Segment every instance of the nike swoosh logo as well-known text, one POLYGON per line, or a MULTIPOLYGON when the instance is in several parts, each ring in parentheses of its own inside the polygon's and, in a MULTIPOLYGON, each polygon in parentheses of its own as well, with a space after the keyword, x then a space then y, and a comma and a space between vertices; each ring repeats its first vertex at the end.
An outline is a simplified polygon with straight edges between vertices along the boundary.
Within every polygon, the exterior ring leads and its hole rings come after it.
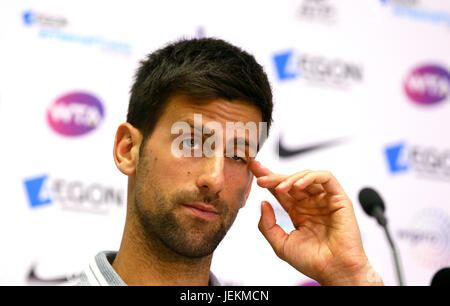
POLYGON ((36 265, 34 264, 30 269, 30 270, 27 277, 27 281, 30 283, 34 283, 49 284, 47 285, 54 284, 54 285, 72 281, 78 275, 74 275, 70 277, 66 276, 57 277, 53 278, 43 278, 37 275, 36 272, 36 265))
POLYGON ((300 155, 318 150, 327 148, 338 145, 346 141, 346 139, 342 138, 332 140, 324 141, 319 143, 298 147, 294 149, 290 149, 285 146, 282 140, 282 137, 280 136, 278 145, 279 147, 279 156, 282 158, 286 158, 291 157, 296 155, 300 155))

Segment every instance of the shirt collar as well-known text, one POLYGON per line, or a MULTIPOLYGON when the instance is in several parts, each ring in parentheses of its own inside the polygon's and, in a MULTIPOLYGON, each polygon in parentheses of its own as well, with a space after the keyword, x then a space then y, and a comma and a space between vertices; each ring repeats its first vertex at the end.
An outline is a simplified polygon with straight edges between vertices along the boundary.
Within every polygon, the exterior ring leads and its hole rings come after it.
MULTIPOLYGON (((113 286, 126 286, 125 282, 119 276, 112 266, 112 264, 117 254, 117 251, 102 251, 96 255, 94 263, 90 265, 92 272, 99 283, 101 284, 113 286)), ((214 274, 210 270, 209 286, 222 286, 218 280, 214 274)))

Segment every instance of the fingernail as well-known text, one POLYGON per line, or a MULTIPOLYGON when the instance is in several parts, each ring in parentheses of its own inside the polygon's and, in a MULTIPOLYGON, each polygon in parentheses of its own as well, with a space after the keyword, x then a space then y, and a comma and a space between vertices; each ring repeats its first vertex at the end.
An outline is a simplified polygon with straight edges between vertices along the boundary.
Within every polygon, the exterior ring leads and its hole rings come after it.
POLYGON ((267 179, 269 177, 265 176, 260 177, 258 179, 259 181, 263 181, 267 179))
POLYGON ((299 179, 294 185, 296 186, 300 186, 301 184, 304 180, 303 179, 299 179))
POLYGON ((278 189, 282 189, 288 185, 284 182, 280 183, 276 188, 278 189))

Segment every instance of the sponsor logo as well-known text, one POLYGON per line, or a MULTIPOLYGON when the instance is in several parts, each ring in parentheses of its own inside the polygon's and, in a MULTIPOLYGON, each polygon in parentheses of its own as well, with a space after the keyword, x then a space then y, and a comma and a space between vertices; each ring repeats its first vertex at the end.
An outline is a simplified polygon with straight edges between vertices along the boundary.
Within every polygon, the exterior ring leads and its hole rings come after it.
POLYGON ((423 266, 432 269, 437 269, 450 265, 450 217, 446 212, 436 208, 426 208, 419 211, 412 219, 408 228, 398 230, 397 235, 399 240, 408 244, 410 248, 410 252, 417 262, 423 266))
POLYGON ((288 50, 274 54, 273 59, 275 65, 277 76, 280 81, 284 81, 293 80, 299 78, 318 84, 335 86, 340 87, 345 87, 353 83, 363 81, 363 69, 362 65, 339 59, 332 59, 321 56, 305 54, 299 54, 293 50, 288 50))
POLYGON ((301 75, 300 74, 298 65, 295 61, 294 55, 294 51, 290 50, 289 51, 281 52, 277 54, 273 57, 277 73, 279 80, 285 80, 294 79, 301 75))
POLYGON ((63 209, 92 213, 108 213, 116 207, 121 207, 124 205, 123 192, 116 188, 98 183, 88 183, 76 180, 58 179, 52 179, 46 174, 30 178, 24 180, 24 184, 30 207, 34 209, 51 204, 56 204, 63 209))
POLYGON ((52 199, 47 185, 48 179, 48 175, 44 175, 33 178, 24 181, 24 183, 28 197, 30 206, 33 208, 45 205, 52 204, 52 199))
POLYGON ((380 2, 385 8, 390 8, 392 15, 398 18, 404 18, 427 23, 438 25, 450 26, 450 12, 438 9, 430 8, 426 7, 427 2, 418 0, 380 0, 380 2))
POLYGON ((380 0, 380 1, 383 5, 387 5, 387 4, 391 5, 406 6, 413 6, 418 4, 419 2, 419 0, 380 0))
POLYGON ((409 171, 413 171, 420 177, 446 180, 450 180, 450 149, 440 149, 433 146, 415 145, 409 145, 403 141, 398 143, 389 145, 385 147, 384 151, 386 158, 389 171, 393 174, 404 173, 409 171))
POLYGON ((101 122, 104 116, 104 110, 102 104, 98 98, 91 94, 84 92, 71 92, 56 99, 52 105, 47 109, 47 120, 52 129, 59 134, 66 136, 79 136, 93 131, 101 122))
POLYGON ((28 10, 22 13, 22 19, 25 25, 29 27, 33 26, 37 26, 51 28, 61 28, 65 27, 68 23, 68 21, 65 17, 36 12, 31 10, 28 10))
POLYGON ((295 10, 296 16, 299 21, 318 22, 318 23, 331 24, 335 23, 337 14, 336 13, 336 7, 328 0, 302 0, 295 10))
POLYGON ((320 150, 338 145, 344 142, 344 140, 342 139, 338 139, 320 142, 321 143, 310 144, 305 145, 291 149, 285 146, 282 135, 280 136, 278 144, 279 152, 278 150, 279 155, 281 158, 285 158, 292 157, 298 155, 302 155, 320 150))
POLYGON ((76 33, 68 30, 69 20, 65 17, 31 10, 27 10, 22 13, 21 18, 25 27, 31 29, 36 29, 37 31, 38 38, 45 40, 52 40, 64 43, 70 43, 90 47, 96 47, 103 51, 111 51, 127 55, 131 53, 132 49, 130 44, 126 42, 114 40, 95 34, 76 33))
POLYGON ((390 172, 393 173, 404 172, 409 170, 409 162, 405 143, 399 143, 397 144, 391 145, 385 148, 385 153, 387 160, 390 172))
POLYGON ((27 283, 31 285, 56 285, 75 281, 80 277, 81 273, 61 276, 51 277, 41 277, 37 272, 37 267, 36 269, 37 264, 32 264, 28 273, 27 278, 27 283))
POLYGON ((447 70, 440 66, 434 65, 423 65, 412 70, 406 78, 404 84, 404 90, 409 99, 414 102, 421 105, 427 105, 436 104, 443 101, 448 97, 450 90, 450 74, 447 70))

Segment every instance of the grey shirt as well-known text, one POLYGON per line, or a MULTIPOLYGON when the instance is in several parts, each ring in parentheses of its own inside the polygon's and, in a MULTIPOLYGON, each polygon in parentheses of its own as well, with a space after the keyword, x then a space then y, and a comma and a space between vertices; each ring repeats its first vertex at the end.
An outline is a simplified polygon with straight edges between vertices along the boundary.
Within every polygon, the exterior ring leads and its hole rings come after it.
MULTIPOLYGON (((116 256, 117 252, 113 251, 102 251, 96 255, 93 261, 89 265, 87 269, 81 273, 80 277, 76 285, 81 286, 126 286, 125 282, 124 282, 113 268, 112 264, 116 256)), ((210 272, 209 286, 220 286, 220 283, 212 272, 210 272)))

